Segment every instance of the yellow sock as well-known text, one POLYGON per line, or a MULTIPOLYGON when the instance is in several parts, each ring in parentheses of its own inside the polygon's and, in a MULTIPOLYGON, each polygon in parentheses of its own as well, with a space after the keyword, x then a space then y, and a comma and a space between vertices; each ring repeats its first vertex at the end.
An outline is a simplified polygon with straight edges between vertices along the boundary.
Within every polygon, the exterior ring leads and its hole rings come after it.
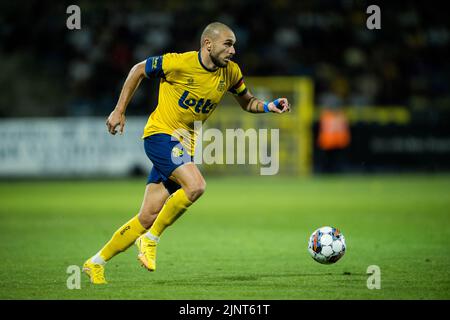
POLYGON ((183 189, 179 189, 168 198, 149 231, 154 236, 159 237, 165 229, 169 226, 181 216, 187 209, 192 203, 187 197, 183 189))
POLYGON ((133 244, 136 239, 146 231, 146 230, 141 224, 138 219, 137 215, 122 226, 116 231, 111 239, 101 250, 99 254, 104 261, 107 261, 119 253, 125 250, 133 244))

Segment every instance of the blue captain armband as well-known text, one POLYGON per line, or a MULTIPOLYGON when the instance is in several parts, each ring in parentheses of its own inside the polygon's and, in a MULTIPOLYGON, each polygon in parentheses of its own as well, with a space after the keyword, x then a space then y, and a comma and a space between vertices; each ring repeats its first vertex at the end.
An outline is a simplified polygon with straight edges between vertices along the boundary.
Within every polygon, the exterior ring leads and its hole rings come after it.
POLYGON ((165 76, 162 67, 163 56, 155 56, 153 57, 149 57, 146 61, 145 69, 145 73, 148 78, 155 78, 159 77, 160 78, 164 78, 165 76))

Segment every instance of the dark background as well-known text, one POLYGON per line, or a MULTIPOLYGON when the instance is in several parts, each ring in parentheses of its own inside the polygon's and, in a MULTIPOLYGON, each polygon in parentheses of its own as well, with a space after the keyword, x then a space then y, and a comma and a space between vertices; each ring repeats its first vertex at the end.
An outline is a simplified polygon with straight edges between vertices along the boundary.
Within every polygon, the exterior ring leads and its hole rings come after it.
MULTIPOLYGON (((0 3, 0 118, 25 117, 106 116, 114 107, 124 80, 131 67, 149 56, 172 52, 198 50, 200 32, 211 21, 221 21, 231 26, 237 35, 236 58, 245 76, 303 75, 312 77, 315 84, 315 101, 318 107, 331 104, 358 108, 400 106, 407 108, 411 114, 411 122, 406 125, 389 125, 356 121, 351 123, 352 141, 350 148, 344 151, 338 171, 367 171, 414 170, 437 171, 450 169, 449 125, 450 115, 450 62, 448 58, 450 35, 448 13, 440 1, 369 1, 333 0, 298 1, 290 0, 264 1, 157 1, 26 1, 4 2, 0 3), (366 7, 375 3, 381 7, 381 30, 367 30, 366 25, 366 7), (67 8, 71 3, 81 7, 81 31, 66 29, 67 8), (420 139, 419 146, 405 146, 412 138, 420 139), (432 139, 441 139, 437 148, 432 139), (395 144, 392 139, 405 140, 395 144)), ((157 95, 157 81, 147 81, 136 94, 127 110, 127 115, 148 115, 155 107, 157 95)), ((320 171, 321 153, 316 147, 315 157, 316 171, 320 171)), ((316 122, 314 132, 319 130, 316 122)))

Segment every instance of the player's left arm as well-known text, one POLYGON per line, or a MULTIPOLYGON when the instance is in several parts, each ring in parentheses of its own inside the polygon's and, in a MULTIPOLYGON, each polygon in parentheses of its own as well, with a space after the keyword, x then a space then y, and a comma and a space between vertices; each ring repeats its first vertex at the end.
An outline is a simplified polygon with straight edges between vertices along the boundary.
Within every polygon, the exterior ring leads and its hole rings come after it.
POLYGON ((251 113, 262 113, 271 112, 278 113, 291 112, 291 106, 286 98, 278 98, 272 101, 263 101, 257 98, 251 94, 248 89, 244 94, 240 95, 233 95, 239 104, 242 108, 244 110, 251 113))

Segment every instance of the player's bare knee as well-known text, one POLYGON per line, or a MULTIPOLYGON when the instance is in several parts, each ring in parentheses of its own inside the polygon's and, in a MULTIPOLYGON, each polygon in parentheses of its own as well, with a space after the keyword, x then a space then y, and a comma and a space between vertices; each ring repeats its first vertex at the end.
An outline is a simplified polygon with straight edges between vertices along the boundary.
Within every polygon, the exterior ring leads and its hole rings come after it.
POLYGON ((140 211, 138 217, 140 222, 143 227, 147 229, 148 228, 152 225, 157 216, 158 212, 148 211, 140 211))
POLYGON ((150 221, 150 217, 149 217, 141 212, 140 212, 138 216, 139 221, 143 227, 147 229, 151 224, 150 221))
POLYGON ((189 186, 185 192, 188 199, 192 202, 196 201, 198 198, 204 194, 206 188, 206 184, 204 181, 200 181, 196 183, 189 186))

